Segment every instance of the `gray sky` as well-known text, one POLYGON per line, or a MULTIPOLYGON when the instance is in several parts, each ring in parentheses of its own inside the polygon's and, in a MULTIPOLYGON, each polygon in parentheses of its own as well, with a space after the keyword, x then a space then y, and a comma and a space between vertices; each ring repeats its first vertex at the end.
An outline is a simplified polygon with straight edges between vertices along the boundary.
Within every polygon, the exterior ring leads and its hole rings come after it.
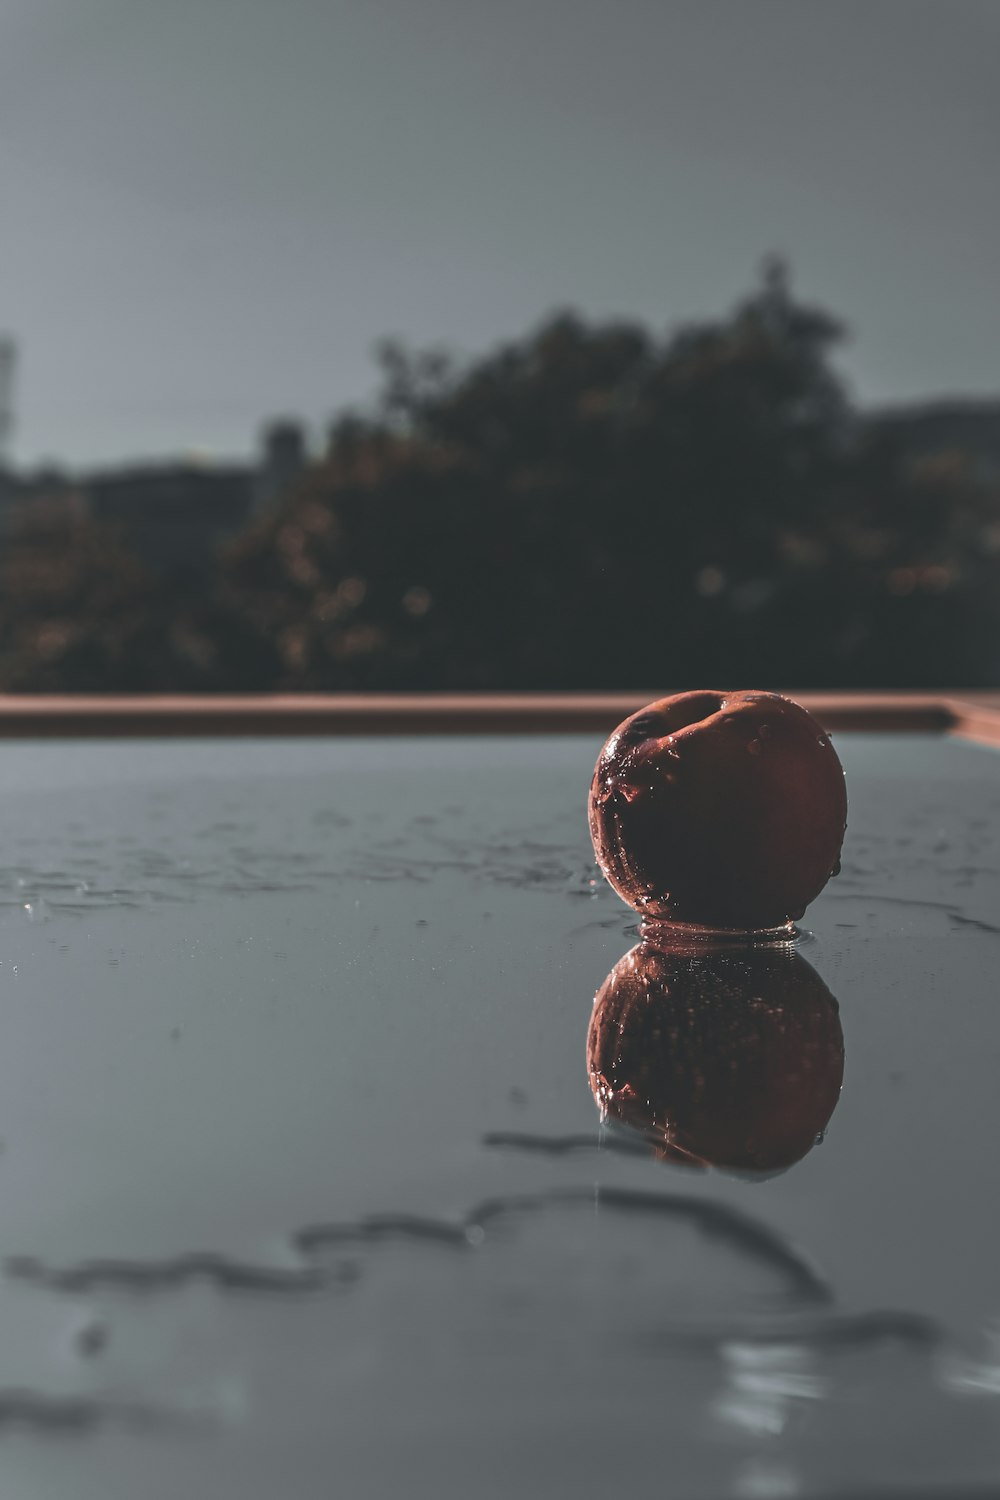
POLYGON ((995 162, 1000 141, 1000 0, 559 0, 0 0, 0 323, 21 345, 16 458, 27 463, 48 455, 79 463, 197 448, 224 455, 248 451, 262 417, 289 412, 323 427, 334 409, 369 398, 376 382, 371 345, 386 333, 475 353, 523 332, 552 307, 573 304, 592 316, 632 315, 659 329, 724 310, 752 285, 761 256, 773 247, 790 256, 799 290, 847 318, 855 333, 843 362, 859 397, 872 403, 940 393, 1000 393, 1000 199, 995 162))

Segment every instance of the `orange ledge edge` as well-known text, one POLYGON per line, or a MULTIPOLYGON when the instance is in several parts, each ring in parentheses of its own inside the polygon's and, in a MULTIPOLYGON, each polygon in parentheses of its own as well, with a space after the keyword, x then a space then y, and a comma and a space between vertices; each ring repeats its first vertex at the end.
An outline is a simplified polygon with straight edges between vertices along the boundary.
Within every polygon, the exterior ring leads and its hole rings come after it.
MULTIPOLYGON (((621 693, 451 694, 156 695, 102 696, 0 695, 0 738, 271 736, 305 735, 607 733, 626 716, 665 691, 621 693)), ((875 732, 947 732, 979 743, 1000 744, 1000 692, 823 692, 791 690, 786 694, 810 709, 827 729, 875 732)))

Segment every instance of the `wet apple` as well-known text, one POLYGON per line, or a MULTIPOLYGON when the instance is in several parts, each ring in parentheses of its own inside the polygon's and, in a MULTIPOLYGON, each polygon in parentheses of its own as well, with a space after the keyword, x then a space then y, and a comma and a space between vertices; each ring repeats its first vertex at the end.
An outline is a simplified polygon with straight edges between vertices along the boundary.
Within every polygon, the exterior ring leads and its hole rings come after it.
POLYGON ((605 877, 622 898, 645 918, 717 929, 756 930, 777 927, 799 917, 836 871, 846 826, 847 802, 843 768, 822 726, 801 706, 775 693, 697 691, 664 698, 631 715, 610 736, 598 757, 589 796, 589 823, 596 856, 605 877))

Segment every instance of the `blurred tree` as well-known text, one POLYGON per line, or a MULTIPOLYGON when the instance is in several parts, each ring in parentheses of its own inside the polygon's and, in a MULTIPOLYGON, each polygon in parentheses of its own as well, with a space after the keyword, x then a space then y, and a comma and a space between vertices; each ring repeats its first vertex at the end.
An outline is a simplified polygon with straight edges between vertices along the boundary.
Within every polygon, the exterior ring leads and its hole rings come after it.
POLYGON ((396 345, 382 346, 383 392, 378 417, 336 427, 327 459, 277 518, 245 540, 232 557, 231 582, 244 608, 275 618, 288 685, 566 687, 689 685, 706 679, 784 678, 786 612, 775 605, 789 572, 787 530, 813 553, 851 461, 857 423, 828 356, 842 330, 833 318, 794 301, 783 264, 772 261, 757 290, 728 319, 683 330, 659 343, 643 328, 625 322, 593 327, 569 311, 463 370, 440 354, 411 355, 396 345))
POLYGON ((0 686, 90 690, 680 688, 703 686, 984 686, 1000 678, 1000 495, 962 452, 912 452, 902 423, 876 424, 856 412, 832 361, 843 330, 836 318, 795 298, 785 264, 772 258, 755 289, 726 317, 656 336, 632 322, 592 324, 568 310, 526 336, 464 366, 439 350, 415 354, 390 341, 381 347, 382 390, 374 410, 337 419, 323 460, 306 468, 281 503, 227 549, 206 593, 147 577, 113 533, 84 520, 9 540, 0 562, 0 686))

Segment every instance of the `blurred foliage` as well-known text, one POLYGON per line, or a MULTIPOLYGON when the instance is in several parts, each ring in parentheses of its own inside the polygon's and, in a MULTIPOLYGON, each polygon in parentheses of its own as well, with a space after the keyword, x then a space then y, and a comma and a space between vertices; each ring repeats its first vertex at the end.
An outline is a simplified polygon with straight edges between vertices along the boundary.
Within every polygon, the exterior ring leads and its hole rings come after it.
MULTIPOLYGON (((7 692, 113 692, 233 690, 258 686, 268 655, 266 643, 243 616, 220 603, 213 590, 192 597, 149 572, 130 551, 115 527, 91 519, 85 511, 40 505, 29 509, 0 545, 0 687, 7 692)), ((273 673, 279 664, 272 650, 269 661, 273 673)))
POLYGON ((45 543, 49 567, 33 571, 30 537, 8 543, 4 559, 0 683, 6 690, 679 689, 693 686, 922 687, 991 685, 998 680, 1000 495, 959 452, 918 463, 898 432, 866 421, 853 407, 831 361, 843 331, 835 319, 794 299, 782 264, 770 263, 758 288, 730 316, 657 338, 633 323, 588 324, 570 311, 553 317, 532 334, 464 367, 438 351, 416 355, 393 343, 381 348, 382 393, 377 411, 337 421, 327 451, 277 507, 230 545, 198 595, 144 575, 115 539, 81 518, 45 543))

